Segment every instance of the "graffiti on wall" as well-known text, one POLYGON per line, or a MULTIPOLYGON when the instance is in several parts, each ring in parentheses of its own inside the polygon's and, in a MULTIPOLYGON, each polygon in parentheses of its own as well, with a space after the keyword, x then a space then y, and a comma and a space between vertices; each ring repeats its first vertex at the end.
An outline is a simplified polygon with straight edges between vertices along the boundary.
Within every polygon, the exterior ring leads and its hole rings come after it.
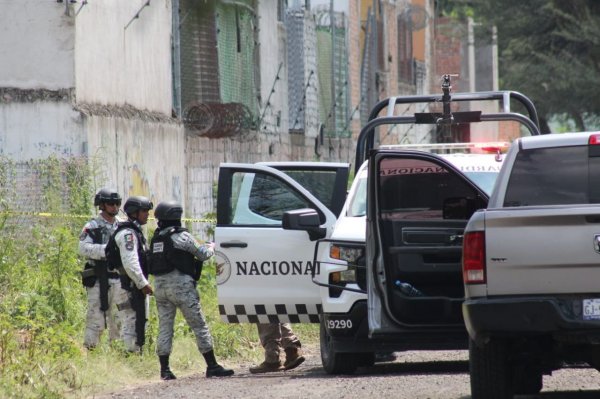
POLYGON ((128 192, 129 196, 138 195, 144 196, 148 198, 153 202, 156 200, 150 188, 148 180, 145 175, 140 169, 137 164, 132 166, 131 171, 130 184, 128 192))

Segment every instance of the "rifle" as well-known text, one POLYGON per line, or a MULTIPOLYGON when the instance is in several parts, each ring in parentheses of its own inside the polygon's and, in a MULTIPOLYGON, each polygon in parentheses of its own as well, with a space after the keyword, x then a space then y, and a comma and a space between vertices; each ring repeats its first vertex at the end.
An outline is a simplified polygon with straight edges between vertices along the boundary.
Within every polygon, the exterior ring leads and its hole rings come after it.
MULTIPOLYGON (((106 261, 94 260, 92 264, 93 266, 94 273, 99 283, 100 295, 100 311, 106 311, 109 309, 108 296, 108 291, 109 287, 108 276, 107 263, 106 261)), ((88 233, 92 239, 95 244, 103 244, 103 233, 102 228, 88 229, 88 233)))
POLYGON ((195 258, 193 262, 194 266, 194 275, 192 276, 195 282, 196 280, 196 282, 200 279, 203 267, 203 261, 201 261, 195 258))
POLYGON ((146 304, 145 299, 146 295, 140 290, 136 288, 132 288, 130 295, 130 301, 132 308, 135 312, 136 315, 135 328, 137 338, 136 343, 141 349, 145 342, 145 336, 146 314, 146 304))
MULTIPOLYGON (((145 294, 139 289, 137 289, 123 267, 122 266, 118 268, 120 275, 121 285, 123 289, 129 292, 129 306, 135 311, 136 319, 135 323, 136 339, 136 343, 140 348, 144 345, 145 341, 146 310, 145 294)), ((120 310, 124 308, 118 307, 120 310)))

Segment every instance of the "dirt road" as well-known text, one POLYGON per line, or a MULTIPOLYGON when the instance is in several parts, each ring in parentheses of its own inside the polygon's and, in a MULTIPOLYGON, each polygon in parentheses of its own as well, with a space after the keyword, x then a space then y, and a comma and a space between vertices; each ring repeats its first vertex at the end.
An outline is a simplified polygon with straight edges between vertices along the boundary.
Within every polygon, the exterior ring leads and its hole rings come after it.
MULTIPOLYGON (((256 398, 339 398, 384 399, 388 398, 403 399, 470 399, 467 351, 408 352, 400 353, 394 362, 378 363, 373 367, 360 369, 353 376, 329 376, 321 368, 318 348, 308 348, 306 362, 297 369, 292 371, 259 375, 253 375, 248 372, 249 364, 226 364, 236 370, 235 376, 223 379, 206 379, 202 373, 181 377, 177 380, 168 382, 158 381, 152 384, 117 392, 96 398, 108 399, 143 398, 174 398, 178 399, 197 398, 223 399, 256 398)), ((519 398, 574 399, 600 399, 600 375, 596 370, 585 368, 574 368, 559 371, 544 377, 544 389, 539 396, 519 396, 519 398)))

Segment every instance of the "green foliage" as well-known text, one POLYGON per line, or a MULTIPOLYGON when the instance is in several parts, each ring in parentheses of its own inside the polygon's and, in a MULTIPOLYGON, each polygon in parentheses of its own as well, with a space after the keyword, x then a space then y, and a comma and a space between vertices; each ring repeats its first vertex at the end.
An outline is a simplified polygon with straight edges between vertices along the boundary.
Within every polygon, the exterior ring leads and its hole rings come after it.
POLYGON ((556 115, 568 115, 578 130, 585 130, 597 125, 600 112, 600 98, 597 94, 597 88, 600 83, 600 3, 596 0, 533 0, 529 1, 509 0, 479 0, 470 2, 477 18, 487 26, 495 25, 498 31, 499 69, 502 89, 521 91, 533 100, 543 119, 549 119, 556 115))
MULTIPOLYGON (((87 299, 79 274, 83 267, 83 260, 78 254, 78 236, 84 221, 77 218, 25 216, 15 211, 20 203, 15 176, 17 166, 9 160, 0 158, 0 398, 42 398, 87 397, 145 380, 157 380, 159 365, 155 354, 158 331, 158 319, 154 298, 150 300, 146 339, 143 354, 128 356, 121 342, 108 342, 106 334, 97 348, 89 353, 82 345, 85 320, 87 299)), ((69 212, 86 214, 90 213, 94 177, 82 159, 65 160, 52 157, 46 160, 32 161, 27 166, 35 177, 36 187, 41 187, 40 203, 31 204, 36 211, 69 212)), ((208 261, 205 265, 198 287, 201 295, 202 306, 212 334, 218 359, 225 364, 232 358, 258 362, 264 354, 254 325, 221 323, 218 312, 214 261, 208 261)), ((174 350, 171 359, 172 366, 178 375, 197 373, 205 368, 204 360, 197 350, 194 335, 179 312, 175 324, 174 350)), ((297 325, 297 329, 303 342, 314 340, 318 330, 315 326, 297 325)))

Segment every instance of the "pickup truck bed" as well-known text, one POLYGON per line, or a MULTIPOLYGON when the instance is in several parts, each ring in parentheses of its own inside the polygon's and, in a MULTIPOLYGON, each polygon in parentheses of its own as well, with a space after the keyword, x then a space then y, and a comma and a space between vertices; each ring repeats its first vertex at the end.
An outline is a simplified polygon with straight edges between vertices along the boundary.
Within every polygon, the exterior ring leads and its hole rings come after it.
POLYGON ((543 376, 571 362, 586 362, 594 368, 600 368, 600 194, 600 133, 570 133, 517 139, 511 146, 497 180, 487 209, 476 212, 465 228, 463 268, 466 296, 463 313, 470 339, 471 384, 473 399, 512 398, 514 394, 536 394, 542 389, 543 376))

